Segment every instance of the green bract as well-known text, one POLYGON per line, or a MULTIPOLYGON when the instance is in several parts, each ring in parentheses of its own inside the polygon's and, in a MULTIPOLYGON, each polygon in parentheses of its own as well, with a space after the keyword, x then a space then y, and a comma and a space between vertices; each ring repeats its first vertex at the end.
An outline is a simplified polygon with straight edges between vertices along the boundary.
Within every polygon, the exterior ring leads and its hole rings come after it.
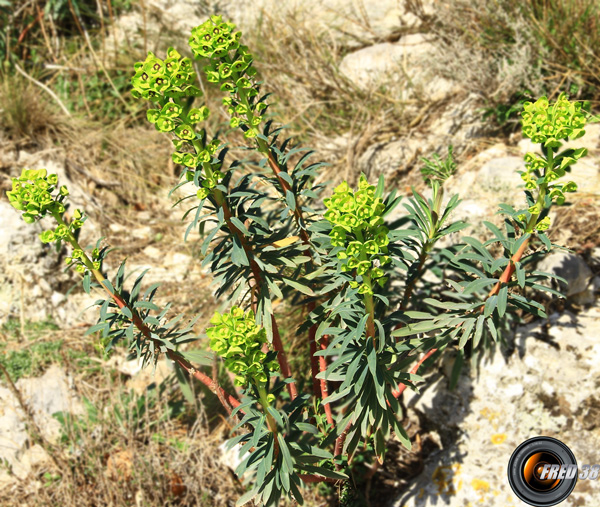
POLYGON ((332 246, 346 248, 337 250, 337 258, 343 261, 341 269, 345 271, 356 270, 356 274, 362 277, 362 284, 351 282, 352 287, 358 287, 361 294, 372 294, 371 280, 376 280, 382 287, 388 279, 384 277, 384 271, 379 268, 389 262, 387 245, 389 244, 388 228, 383 225, 383 215, 385 208, 381 197, 375 197, 376 191, 374 186, 369 184, 363 173, 359 180, 358 190, 353 191, 345 181, 336 188, 332 196, 323 201, 328 210, 323 216, 334 226, 329 234, 332 246))
MULTIPOLYGON (((184 175, 188 181, 193 181, 200 187, 215 188, 224 175, 220 170, 221 162, 212 158, 221 142, 216 140, 208 142, 205 130, 196 131, 195 125, 206 120, 211 112, 203 105, 197 108, 190 108, 193 98, 201 95, 200 90, 191 84, 196 79, 191 62, 188 58, 182 58, 180 54, 172 48, 168 49, 167 58, 163 61, 150 52, 145 61, 136 63, 134 67, 136 71, 132 79, 134 96, 144 98, 156 103, 156 108, 147 110, 147 118, 160 132, 170 132, 177 136, 173 141, 176 151, 172 155, 172 161, 187 168, 184 175)), ((211 195, 199 190, 197 196, 202 199, 211 195)))
MULTIPOLYGON (((64 218, 66 197, 70 194, 65 184, 57 188, 58 178, 56 174, 48 174, 46 169, 23 169, 20 178, 12 178, 12 189, 6 193, 11 205, 16 209, 23 212, 22 216, 25 222, 32 223, 50 214, 54 217, 58 224, 54 230, 46 230, 40 234, 40 238, 43 243, 51 243, 64 241, 68 243, 76 242, 74 232, 82 227, 87 217, 81 209, 75 209, 71 220, 66 222, 64 218)), ((100 253, 95 249, 91 259, 94 264, 86 266, 83 260, 83 251, 75 249, 72 257, 66 257, 67 264, 74 266, 77 271, 83 273, 88 268, 99 265, 100 253)))
POLYGON ((579 102, 572 102, 568 100, 565 93, 561 93, 555 103, 551 104, 545 95, 533 103, 529 102, 524 102, 524 111, 522 115, 523 134, 534 142, 554 147, 558 146, 558 142, 568 138, 572 140, 582 137, 585 133, 586 118, 579 102))
POLYGON ((192 30, 192 34, 189 40, 189 44, 193 52, 198 56, 210 58, 215 57, 220 57, 225 55, 230 51, 239 48, 239 40, 241 36, 241 32, 234 32, 235 24, 223 21, 221 16, 212 16, 207 21, 192 30))
POLYGON ((229 313, 221 314, 216 311, 210 322, 214 325, 205 331, 210 339, 210 346, 217 354, 225 359, 225 366, 236 375, 235 380, 236 385, 247 387, 249 383, 263 389, 270 377, 270 373, 279 370, 277 361, 266 361, 267 354, 262 350, 263 344, 267 343, 266 331, 256 325, 255 316, 251 310, 246 313, 239 307, 233 306, 229 313))
POLYGON ((253 57, 247 46, 238 44, 242 32, 236 31, 234 23, 223 23, 221 16, 214 16, 198 27, 193 30, 189 43, 192 50, 197 57, 208 58, 209 62, 204 68, 208 81, 219 84, 221 90, 231 95, 222 100, 232 118, 230 124, 232 128, 242 127, 246 138, 253 139, 259 135, 258 127, 263 119, 261 112, 268 106, 263 102, 256 102, 255 97, 259 95, 258 85, 253 78, 257 71, 252 67, 253 57))
POLYGON ((134 65, 135 73, 131 80, 133 88, 132 93, 136 98, 143 98, 162 104, 169 97, 177 98, 182 97, 191 97, 201 95, 200 90, 191 84, 195 79, 190 59, 182 57, 172 48, 168 48, 167 59, 163 61, 150 52, 144 62, 139 62, 134 65))

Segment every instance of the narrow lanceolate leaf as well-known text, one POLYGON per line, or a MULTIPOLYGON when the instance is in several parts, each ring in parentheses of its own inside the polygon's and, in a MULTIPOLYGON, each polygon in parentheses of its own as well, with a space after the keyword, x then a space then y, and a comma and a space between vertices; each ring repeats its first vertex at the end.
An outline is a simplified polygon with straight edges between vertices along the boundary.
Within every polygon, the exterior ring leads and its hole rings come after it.
POLYGON ((249 235, 249 231, 248 230, 244 224, 239 218, 235 217, 231 217, 231 221, 236 228, 245 235, 247 236, 249 235))
POLYGON ((552 247, 551 241, 550 241, 548 237, 545 233, 539 232, 538 234, 538 238, 542 241, 548 252, 551 251, 552 247))
POLYGON ((293 211, 295 211, 296 207, 296 203, 294 195, 290 190, 286 190, 286 194, 285 196, 286 202, 289 208, 293 211))
POLYGON ((90 292, 90 286, 91 282, 90 277, 90 273, 88 272, 86 272, 83 279, 83 286, 84 290, 88 295, 90 292))
POLYGON ((475 319, 471 317, 471 319, 466 320, 464 325, 463 326, 463 332, 459 341, 459 349, 463 349, 470 336, 472 331, 475 323, 475 319))
POLYGON ((235 235, 233 238, 233 247, 232 252, 231 259, 234 264, 238 266, 248 266, 249 262, 246 253, 243 248, 238 238, 235 235))
POLYGON ((482 336, 483 330, 483 326, 485 318, 484 315, 480 315, 477 320, 475 332, 473 338, 473 348, 476 349, 478 345, 482 336))
POLYGON ((305 471, 311 474, 321 475, 321 476, 333 479, 338 479, 343 480, 349 478, 346 474, 329 469, 322 467, 308 465, 300 465, 303 471, 305 471))
POLYGON ((293 288, 294 288, 302 293, 311 296, 315 295, 311 288, 296 281, 292 280, 288 278, 282 278, 283 281, 288 285, 293 288))
POLYGON ((493 295, 488 298, 485 304, 484 311, 484 315, 485 317, 489 317, 493 312, 497 305, 498 300, 498 296, 497 295, 493 295))
POLYGON ((247 492, 238 499, 236 503, 236 507, 241 507, 243 506, 249 502, 258 494, 258 490, 253 488, 253 489, 247 492))
POLYGON ((457 350, 457 356, 454 362, 450 378, 449 389, 452 390, 456 387, 464 361, 464 350, 457 350))
POLYGON ((213 353, 208 351, 200 350, 189 350, 185 351, 178 351, 185 359, 194 363, 207 366, 212 364, 213 353))
POLYGON ((466 286, 463 292, 466 295, 471 293, 476 292, 492 284, 496 284, 498 280, 494 278, 481 278, 483 279, 478 279, 471 282, 466 286))
POLYGON ((289 471, 293 471, 293 464, 294 464, 287 445, 281 433, 277 433, 277 439, 279 443, 279 447, 282 454, 283 459, 289 471))
POLYGON ((507 305, 508 295, 508 285, 503 285, 500 290, 498 294, 498 306, 497 304, 499 318, 502 318, 505 313, 507 305))

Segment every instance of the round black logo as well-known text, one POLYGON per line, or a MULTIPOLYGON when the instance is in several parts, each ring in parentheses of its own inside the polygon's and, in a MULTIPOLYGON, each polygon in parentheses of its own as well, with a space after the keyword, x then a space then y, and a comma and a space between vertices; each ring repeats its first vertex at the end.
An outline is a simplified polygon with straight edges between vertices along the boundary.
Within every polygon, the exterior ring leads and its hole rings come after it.
POLYGON ((510 485, 516 495, 523 501, 535 507, 546 507, 555 505, 566 499, 572 492, 577 482, 578 472, 576 460, 570 449, 563 443, 553 438, 547 437, 536 437, 526 441, 519 445, 510 458, 508 468, 508 477, 510 485))

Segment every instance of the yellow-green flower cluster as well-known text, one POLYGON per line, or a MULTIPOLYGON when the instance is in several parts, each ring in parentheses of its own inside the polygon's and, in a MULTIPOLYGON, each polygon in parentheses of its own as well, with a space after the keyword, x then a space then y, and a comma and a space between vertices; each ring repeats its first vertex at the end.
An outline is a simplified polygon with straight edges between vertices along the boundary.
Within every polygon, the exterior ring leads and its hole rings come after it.
MULTIPOLYGON (((174 48, 169 48, 167 58, 163 61, 150 52, 145 61, 136 63, 135 68, 136 72, 132 79, 134 96, 147 99, 156 103, 156 108, 147 110, 147 118, 150 123, 154 124, 157 130, 174 134, 173 142, 176 150, 172 155, 173 161, 190 169, 186 174, 188 181, 196 180, 193 173, 199 166, 211 163, 221 141, 215 140, 207 143, 204 129, 196 130, 196 125, 207 120, 211 111, 204 105, 193 109, 188 98, 202 95, 201 91, 191 84, 195 78, 190 58, 183 58, 174 48)), ((207 197, 210 189, 215 187, 224 176, 218 169, 222 163, 218 162, 216 166, 206 171, 205 177, 197 180, 203 187, 197 192, 200 199, 207 197)))
POLYGON ((165 103, 169 98, 192 97, 203 95, 201 90, 192 84, 195 78, 191 60, 182 56, 173 48, 168 48, 167 57, 164 61, 156 57, 153 53, 149 52, 144 62, 138 62, 134 65, 135 73, 131 80, 133 87, 132 95, 137 98, 142 98, 156 102, 165 103))
POLYGON ((548 194, 556 204, 561 205, 565 202, 564 192, 575 192, 577 189, 577 184, 572 181, 565 183, 553 183, 566 174, 566 168, 587 154, 587 150, 583 148, 581 149, 573 150, 570 155, 566 155, 553 162, 551 167, 548 167, 548 160, 540 155, 530 152, 526 153, 525 157, 525 164, 526 170, 521 173, 521 177, 525 183, 525 188, 532 191, 542 185, 546 185, 548 190, 548 194))
POLYGON ((39 236, 43 243, 50 243, 55 241, 68 240, 70 239, 74 231, 81 228, 86 218, 81 210, 77 209, 74 212, 73 220, 69 223, 61 223, 53 230, 49 230, 45 231, 39 236))
POLYGON ((545 95, 533 103, 525 102, 522 117, 523 134, 534 142, 543 144, 547 147, 557 147, 562 139, 578 139, 585 134, 586 117, 579 102, 570 102, 565 93, 561 93, 556 101, 551 104, 545 95))
POLYGON ((65 211, 64 203, 69 193, 65 185, 58 187, 58 174, 48 174, 47 169, 23 169, 20 178, 12 178, 12 189, 6 193, 11 205, 16 209, 23 212, 23 218, 26 223, 32 223, 48 214, 54 215, 60 223, 54 230, 47 230, 40 234, 41 242, 50 243, 57 241, 68 240, 72 237, 74 231, 81 228, 86 218, 81 210, 75 209, 73 219, 70 223, 65 223, 62 218, 65 211))
POLYGON ((241 36, 241 32, 235 31, 235 24, 223 21, 221 16, 211 16, 208 20, 201 25, 194 28, 189 40, 189 44, 193 52, 198 56, 207 58, 220 57, 226 56, 231 50, 236 50, 239 46, 239 40, 241 36))
POLYGON ((263 344, 267 343, 266 331, 256 325, 254 313, 249 310, 246 314, 240 307, 234 306, 229 313, 221 314, 216 311, 210 322, 214 325, 207 329, 211 349, 220 356, 224 358, 227 369, 236 374, 235 381, 236 385, 245 387, 250 383, 262 389, 269 380, 269 372, 278 370, 277 360, 266 362, 266 353, 262 351, 263 344))
POLYGON ((230 123, 231 128, 242 128, 246 138, 254 138, 259 134, 258 127, 263 119, 262 112, 267 107, 265 103, 255 101, 251 99, 259 94, 257 87, 251 79, 256 73, 256 69, 252 67, 253 57, 247 46, 238 44, 242 32, 236 31, 233 23, 223 22, 221 16, 212 16, 209 20, 192 30, 192 35, 189 42, 193 52, 200 57, 208 58, 209 62, 204 68, 208 82, 219 83, 222 91, 229 92, 230 96, 223 99, 223 103, 231 116, 230 123))
MULTIPOLYGON (((544 145, 543 156, 529 151, 525 156, 525 171, 520 173, 527 190, 539 189, 554 203, 561 206, 565 201, 565 193, 577 191, 577 184, 572 181, 561 183, 556 181, 565 175, 568 167, 587 154, 587 149, 583 148, 566 150, 561 153, 556 154, 562 140, 580 138, 585 132, 586 116, 579 102, 572 102, 567 99, 566 94, 561 93, 555 103, 550 103, 546 97, 542 97, 534 103, 528 102, 524 104, 524 111, 522 115, 523 134, 536 142, 544 145)), ((547 230, 550 224, 550 218, 544 217, 536 226, 536 230, 541 231, 547 230)), ((539 215, 542 211, 542 203, 536 203, 529 208, 530 214, 539 215)))
POLYGON ((19 178, 12 178, 12 190, 7 191, 7 196, 10 203, 16 210, 23 211, 23 218, 26 223, 32 223, 38 219, 43 217, 48 213, 64 213, 65 209, 62 203, 63 199, 68 195, 68 189, 64 186, 59 187, 57 199, 52 194, 55 190, 58 182, 58 178, 56 174, 48 174, 46 169, 24 169, 19 178))
POLYGON ((341 266, 343 271, 355 271, 356 275, 362 276, 362 283, 351 282, 351 286, 359 289, 359 293, 366 294, 372 294, 371 280, 376 280, 382 287, 388 279, 384 277, 383 266, 390 262, 388 255, 389 231, 383 224, 383 214, 385 206, 381 198, 375 196, 375 187, 369 184, 365 176, 361 175, 357 191, 353 191, 346 182, 339 185, 330 198, 323 200, 328 210, 324 216, 333 226, 330 233, 331 243, 333 247, 346 247, 337 253, 337 257, 345 263, 341 266))

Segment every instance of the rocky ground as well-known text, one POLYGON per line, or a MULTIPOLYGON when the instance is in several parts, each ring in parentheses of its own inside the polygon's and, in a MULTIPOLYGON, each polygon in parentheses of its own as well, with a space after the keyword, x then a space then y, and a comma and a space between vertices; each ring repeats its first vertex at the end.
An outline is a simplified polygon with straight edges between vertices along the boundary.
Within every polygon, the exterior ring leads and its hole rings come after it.
MULTIPOLYGON (((435 505, 468 506, 478 505, 512 507, 523 505, 510 489, 506 471, 509 458, 519 444, 532 437, 542 435, 557 438, 569 446, 575 455, 579 465, 597 463, 599 459, 597 450, 600 444, 600 399, 597 394, 600 383, 600 308, 596 303, 577 314, 567 311, 561 314, 552 314, 548 321, 518 328, 514 340, 515 352, 508 357, 500 354, 481 364, 479 370, 463 376, 455 391, 447 391, 447 377, 441 374, 430 382, 420 395, 413 395, 406 399, 408 407, 420 417, 422 426, 435 429, 421 438, 430 439, 440 445, 425 459, 424 470, 391 505, 395 507, 421 507, 435 505)), ((571 505, 596 505, 600 500, 600 489, 597 482, 580 480, 567 503, 571 505)))
MULTIPOLYGON (((575 144, 588 147, 591 154, 576 165, 571 177, 580 186, 570 205, 551 214, 556 225, 552 240, 574 251, 553 254, 539 266, 542 271, 553 271, 568 279, 566 311, 552 314, 548 320, 517 329, 514 339, 514 354, 497 356, 462 377, 456 390, 449 393, 445 368, 434 374, 420 395, 405 393, 409 413, 424 428, 420 439, 431 443, 423 454, 423 471, 408 482, 395 482, 394 478, 385 476, 386 496, 394 507, 422 507, 432 505, 470 506, 479 505, 515 507, 521 504, 511 492, 506 476, 506 465, 515 446, 533 435, 556 436, 571 447, 580 463, 600 463, 596 450, 600 441, 600 308, 596 299, 600 288, 600 237, 598 226, 600 211, 600 125, 595 125, 575 144)), ((298 21, 315 16, 314 31, 331 31, 336 41, 348 48, 336 66, 355 87, 363 89, 384 84, 402 90, 399 100, 418 103, 423 112, 413 114, 412 128, 364 146, 349 172, 364 172, 373 180, 383 173, 403 193, 418 181, 419 157, 437 152, 444 156, 448 143, 462 156, 456 175, 448 182, 448 196, 458 192, 463 200, 454 218, 471 222, 470 234, 484 234, 480 222, 491 217, 499 202, 520 202, 521 181, 516 171, 522 167, 522 156, 533 147, 518 137, 494 137, 482 119, 476 96, 464 92, 457 82, 437 76, 426 63, 435 57, 437 48, 433 34, 421 32, 421 20, 407 4, 393 0, 374 2, 349 2, 337 0, 303 2, 262 0, 249 8, 240 2, 218 2, 204 9, 197 9, 197 2, 150 0, 148 6, 152 15, 143 19, 135 12, 118 20, 118 37, 139 40, 140 30, 152 36, 168 26, 170 35, 185 43, 185 33, 205 18, 205 11, 212 6, 249 30, 256 24, 260 6, 272 15, 285 13, 298 21)), ((147 281, 165 281, 175 295, 182 284, 197 288, 189 298, 194 309, 208 316, 214 306, 208 273, 202 271, 192 249, 180 236, 161 241, 166 225, 177 225, 181 211, 172 209, 165 191, 155 208, 138 211, 125 222, 102 215, 102 202, 67 172, 61 158, 46 154, 3 152, 0 158, 5 175, 16 175, 22 167, 46 167, 70 187, 73 204, 90 212, 83 243, 105 235, 111 244, 122 244, 129 257, 129 269, 141 270, 152 266, 147 281)), ((40 320, 50 316, 62 328, 94 324, 94 310, 83 311, 95 300, 77 290, 67 295, 76 279, 62 272, 60 257, 37 239, 42 228, 25 226, 2 196, 0 210, 0 324, 12 319, 40 320)), ((48 458, 26 429, 28 421, 18 401, 7 387, 0 387, 0 459, 10 464, 13 474, 0 474, 0 485, 24 479, 35 464, 48 458)), ((69 374, 55 365, 38 377, 16 382, 44 438, 56 443, 58 432, 54 411, 81 412, 81 399, 72 392, 69 374)), ((568 505, 593 505, 600 500, 600 485, 580 480, 568 505)), ((322 143, 323 152, 332 157, 345 153, 360 140, 347 133, 322 143)), ((132 380, 131 388, 140 390, 153 381, 121 363, 115 367, 132 380)), ((417 3, 425 16, 434 3, 417 3)))

